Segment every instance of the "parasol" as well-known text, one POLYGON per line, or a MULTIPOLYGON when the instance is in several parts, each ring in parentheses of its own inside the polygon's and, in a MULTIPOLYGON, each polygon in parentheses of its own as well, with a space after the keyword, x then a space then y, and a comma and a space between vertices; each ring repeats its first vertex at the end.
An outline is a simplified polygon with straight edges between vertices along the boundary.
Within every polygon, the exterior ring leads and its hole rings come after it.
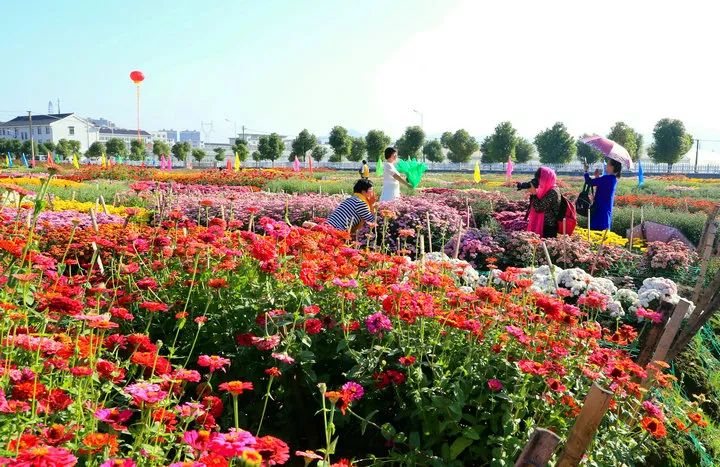
MULTIPOLYGON (((632 237, 635 238, 643 239, 647 242, 669 242, 673 240, 677 240, 680 241, 690 248, 695 249, 695 247, 692 243, 681 231, 674 227, 650 221, 645 221, 636 226, 632 230, 632 237)), ((628 228, 627 237, 630 238, 631 231, 628 228)))
POLYGON ((626 169, 633 169, 633 162, 627 150, 619 144, 609 139, 597 135, 583 138, 580 141, 585 144, 596 149, 604 154, 605 157, 620 162, 626 169))

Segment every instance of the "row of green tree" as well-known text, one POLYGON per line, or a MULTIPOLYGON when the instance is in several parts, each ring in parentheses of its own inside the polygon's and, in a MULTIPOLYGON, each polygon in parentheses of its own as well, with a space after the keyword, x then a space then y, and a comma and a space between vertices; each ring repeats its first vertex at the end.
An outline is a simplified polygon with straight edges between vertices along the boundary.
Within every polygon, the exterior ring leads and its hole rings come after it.
MULTIPOLYGON (((33 141, 36 155, 45 154, 52 152, 61 157, 69 157, 75 153, 79 153, 81 146, 80 141, 74 140, 60 139, 56 145, 51 141, 40 143, 33 141)), ((21 154, 25 154, 29 157, 33 152, 30 140, 22 142, 16 139, 10 139, 0 138, 0 154, 5 154, 10 153, 16 157, 21 154)))
MULTIPOLYGON (((539 161, 545 164, 562 165, 571 162, 575 156, 582 162, 594 163, 603 157, 600 152, 580 142, 580 138, 574 138, 563 123, 559 122, 539 133, 532 142, 519 136, 510 122, 502 122, 496 127, 494 132, 479 143, 464 129, 443 133, 440 140, 427 140, 424 131, 418 126, 409 126, 395 144, 402 158, 417 158, 432 162, 442 162, 447 158, 450 162, 459 163, 469 162, 474 152, 480 151, 483 163, 502 163, 509 159, 521 163, 530 161, 537 150, 539 161)), ((332 162, 368 160, 375 161, 380 159, 385 148, 391 144, 392 139, 381 130, 372 130, 364 137, 351 137, 343 126, 334 126, 329 134, 329 144, 333 152, 328 159, 332 162)), ((648 149, 648 154, 655 162, 673 164, 679 161, 692 147, 693 139, 681 121, 672 119, 662 119, 656 123, 653 133, 654 142, 648 149)), ((643 136, 624 122, 617 122, 610 130, 607 137, 625 147, 636 162, 643 153, 643 136)), ((304 128, 293 142, 289 159, 302 158, 309 153, 318 162, 324 159, 327 149, 319 145, 316 137, 304 128)), ((275 151, 262 150, 262 138, 258 153, 252 154, 255 160, 276 160, 282 154, 284 146, 280 137, 274 133, 266 138, 273 141, 275 151)))

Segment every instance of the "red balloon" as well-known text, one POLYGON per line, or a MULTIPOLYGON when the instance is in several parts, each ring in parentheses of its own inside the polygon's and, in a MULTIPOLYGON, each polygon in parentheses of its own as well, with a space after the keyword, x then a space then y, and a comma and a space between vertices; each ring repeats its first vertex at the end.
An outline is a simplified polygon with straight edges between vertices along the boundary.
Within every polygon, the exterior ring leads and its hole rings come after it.
POLYGON ((130 74, 130 79, 136 84, 138 84, 144 80, 144 74, 140 71, 135 70, 137 71, 132 71, 130 74))

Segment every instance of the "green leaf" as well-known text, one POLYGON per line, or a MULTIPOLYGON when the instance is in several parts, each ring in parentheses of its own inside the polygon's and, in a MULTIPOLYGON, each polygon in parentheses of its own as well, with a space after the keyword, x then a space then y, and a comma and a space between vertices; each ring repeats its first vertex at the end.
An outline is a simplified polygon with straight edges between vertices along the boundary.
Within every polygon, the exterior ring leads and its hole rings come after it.
POLYGON ((474 427, 468 427, 463 430, 463 436, 475 441, 479 440, 480 439, 480 435, 479 434, 474 427))
POLYGON ((454 441, 450 447, 450 458, 454 460, 469 446, 474 442, 472 440, 463 436, 458 438, 454 441))
POLYGON ((416 448, 420 447, 420 437, 418 432, 411 432, 409 436, 409 443, 411 447, 416 448))

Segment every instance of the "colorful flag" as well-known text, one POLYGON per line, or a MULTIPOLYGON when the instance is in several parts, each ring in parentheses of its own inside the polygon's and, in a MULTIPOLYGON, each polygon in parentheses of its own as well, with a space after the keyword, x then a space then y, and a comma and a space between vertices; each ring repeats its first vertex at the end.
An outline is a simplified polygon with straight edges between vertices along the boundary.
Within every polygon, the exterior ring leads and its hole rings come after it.
POLYGON ((382 160, 381 162, 380 160, 376 161, 376 171, 375 169, 376 174, 378 177, 382 177, 384 173, 382 160))
POLYGON ((31 160, 31 166, 34 168, 36 165, 35 157, 34 153, 32 153, 31 160))
POLYGON ((508 159, 506 171, 506 181, 510 181, 514 167, 511 157, 508 157, 508 159))
POLYGON ((107 162, 106 155, 103 153, 101 157, 101 167, 107 167, 107 162))
POLYGON ((231 158, 228 157, 226 160, 226 170, 230 171, 231 169, 232 171, 232 163, 231 158))
POLYGON ((186 168, 188 169, 192 169, 192 162, 190 158, 188 158, 186 162, 186 168))
POLYGON ((47 155, 47 162, 49 165, 53 165, 54 163, 54 161, 53 156, 51 152, 48 152, 47 155))
POLYGON ((644 183, 644 172, 640 161, 638 161, 638 187, 642 187, 644 183))
POLYGON ((479 162, 476 161, 474 172, 474 179, 475 183, 480 183, 481 179, 481 175, 479 162))
POLYGON ((235 172, 238 172, 240 169, 240 165, 241 163, 238 152, 236 150, 235 154, 234 169, 235 172))
POLYGON ((13 162, 12 157, 10 152, 8 150, 7 157, 7 163, 9 168, 12 168, 13 166, 13 162))
POLYGON ((312 157, 309 157, 308 160, 308 165, 310 173, 312 174, 313 170, 313 161, 312 157))
POLYGON ((24 164, 27 169, 28 167, 29 169, 30 165, 27 159, 25 154, 23 152, 22 157, 23 164, 24 164))
POLYGON ((73 156, 73 166, 76 168, 74 169, 78 169, 80 168, 79 161, 77 153, 74 153, 73 156))
POLYGON ((297 156, 295 156, 295 159, 293 163, 293 169, 295 172, 299 172, 300 170, 300 163, 297 156))

